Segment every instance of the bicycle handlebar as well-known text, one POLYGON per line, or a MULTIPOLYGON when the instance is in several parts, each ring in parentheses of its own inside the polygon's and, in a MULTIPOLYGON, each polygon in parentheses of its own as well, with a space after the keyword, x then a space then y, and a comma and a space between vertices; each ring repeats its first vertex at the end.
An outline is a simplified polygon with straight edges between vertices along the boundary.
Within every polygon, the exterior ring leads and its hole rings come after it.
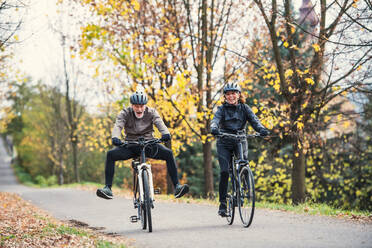
POLYGON ((221 131, 220 135, 216 135, 216 137, 229 137, 238 139, 249 138, 264 137, 266 136, 262 136, 258 133, 252 134, 238 134, 222 133, 221 131))
POLYGON ((134 145, 139 145, 144 147, 148 145, 160 143, 163 141, 160 139, 152 139, 150 140, 132 140, 124 141, 122 145, 119 145, 123 147, 124 146, 133 144, 134 145))

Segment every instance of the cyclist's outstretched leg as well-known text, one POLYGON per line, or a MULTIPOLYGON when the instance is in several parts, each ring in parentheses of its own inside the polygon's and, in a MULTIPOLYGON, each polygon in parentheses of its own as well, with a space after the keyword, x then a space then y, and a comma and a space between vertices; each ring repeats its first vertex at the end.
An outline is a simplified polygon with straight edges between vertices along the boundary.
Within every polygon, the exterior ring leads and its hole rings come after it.
POLYGON ((111 189, 115 170, 115 161, 122 160, 126 160, 135 156, 134 152, 130 149, 126 147, 117 147, 113 149, 108 151, 106 155, 105 170, 105 184, 104 188, 100 189, 97 189, 96 194, 97 196, 102 198, 105 199, 113 199, 113 194, 111 189))
POLYGON ((147 156, 151 158, 157 159, 164 160, 166 161, 167 169, 169 175, 175 188, 175 197, 178 198, 182 197, 184 195, 189 192, 189 186, 186 184, 183 185, 179 184, 178 176, 175 159, 172 150, 160 144, 156 144, 151 147, 151 150, 147 151, 147 156))

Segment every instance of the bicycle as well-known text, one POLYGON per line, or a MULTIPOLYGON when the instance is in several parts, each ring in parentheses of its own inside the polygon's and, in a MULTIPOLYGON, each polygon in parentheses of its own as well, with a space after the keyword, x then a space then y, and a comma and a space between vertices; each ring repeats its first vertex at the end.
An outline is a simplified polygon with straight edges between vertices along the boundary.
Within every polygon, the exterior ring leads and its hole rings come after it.
POLYGON ((141 225, 143 230, 148 228, 148 232, 152 232, 152 220, 151 211, 154 207, 154 194, 159 194, 160 192, 158 189, 154 191, 153 183, 153 179, 151 169, 151 164, 146 162, 145 149, 147 146, 163 142, 159 139, 144 140, 144 138, 139 138, 138 141, 125 141, 122 146, 131 145, 137 145, 141 148, 140 156, 132 160, 133 176, 133 200, 134 208, 137 209, 137 215, 130 216, 130 221, 134 223, 141 219, 141 225))
POLYGON ((222 133, 216 136, 221 138, 226 137, 238 140, 238 154, 233 154, 231 162, 229 168, 229 185, 227 197, 227 214, 226 218, 229 225, 233 225, 235 214, 235 207, 237 207, 238 205, 240 217, 244 227, 249 227, 253 220, 255 205, 255 194, 254 179, 253 174, 250 168, 248 160, 245 160, 243 154, 243 141, 248 138, 262 137, 258 134, 251 135, 243 134, 238 134, 222 133))

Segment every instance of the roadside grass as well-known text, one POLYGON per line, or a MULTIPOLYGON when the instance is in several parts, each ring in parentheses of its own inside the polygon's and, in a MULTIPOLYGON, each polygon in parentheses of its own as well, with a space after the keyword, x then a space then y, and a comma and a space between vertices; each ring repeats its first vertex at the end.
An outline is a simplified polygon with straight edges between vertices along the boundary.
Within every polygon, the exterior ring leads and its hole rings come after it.
POLYGON ((285 211, 297 213, 301 214, 318 215, 329 216, 340 217, 344 217, 354 219, 360 219, 372 221, 372 213, 367 211, 349 210, 342 209, 333 207, 323 203, 318 203, 306 202, 298 205, 286 204, 282 204, 263 202, 259 202, 255 205, 259 208, 263 208, 275 210, 285 211))
POLYGON ((39 247, 43 248, 50 247, 87 247, 110 248, 122 248, 131 247, 131 241, 127 239, 106 234, 95 231, 86 227, 82 228, 73 226, 73 222, 69 222, 65 223, 55 219, 42 210, 37 208, 17 195, 13 193, 0 192, 0 247, 39 247))

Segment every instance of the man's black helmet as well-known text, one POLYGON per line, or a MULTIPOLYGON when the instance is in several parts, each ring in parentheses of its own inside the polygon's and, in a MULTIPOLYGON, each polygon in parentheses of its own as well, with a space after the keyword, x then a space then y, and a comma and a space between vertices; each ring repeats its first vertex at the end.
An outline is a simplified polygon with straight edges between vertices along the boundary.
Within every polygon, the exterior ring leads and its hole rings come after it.
POLYGON ((135 92, 135 93, 131 95, 130 99, 130 103, 133 104, 143 105, 147 104, 148 100, 148 99, 145 93, 141 92, 135 92))
POLYGON ((240 86, 236 83, 227 83, 224 88, 223 90, 224 94, 229 91, 237 91, 241 93, 241 91, 240 86))

